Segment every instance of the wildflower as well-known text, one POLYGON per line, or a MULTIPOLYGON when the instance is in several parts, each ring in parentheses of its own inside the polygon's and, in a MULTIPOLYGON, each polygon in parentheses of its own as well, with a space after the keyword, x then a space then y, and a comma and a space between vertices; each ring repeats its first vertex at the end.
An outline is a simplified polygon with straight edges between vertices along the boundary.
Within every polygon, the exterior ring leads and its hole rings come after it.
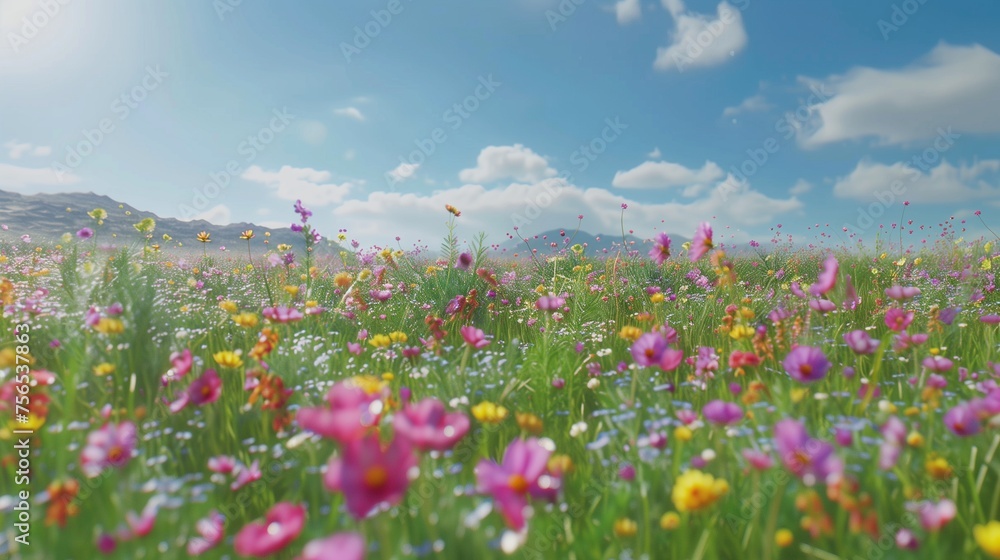
POLYGON ((680 516, 675 512, 667 512, 661 516, 659 523, 661 528, 664 530, 673 530, 680 526, 680 516))
POLYGON ((985 525, 976 525, 973 529, 973 533, 974 539, 984 553, 996 559, 1000 559, 1000 521, 994 520, 985 525))
POLYGON ((237 553, 245 556, 264 557, 272 555, 282 550, 298 537, 305 525, 306 509, 302 506, 293 504, 289 502, 280 502, 269 510, 263 522, 253 522, 244 526, 235 537, 234 548, 237 553))
POLYGON ((682 442, 686 442, 691 440, 693 436, 692 430, 686 426, 678 426, 674 431, 674 438, 682 442))
POLYGON ((775 534, 775 544, 781 548, 785 548, 793 544, 794 540, 794 536, 792 532, 788 529, 779 529, 775 534))
POLYGON ((906 287, 895 285, 883 291, 888 298, 899 301, 903 301, 911 299, 921 293, 921 289, 914 287, 906 287))
POLYGON ((518 427, 525 431, 536 435, 542 432, 543 426, 543 420, 536 415, 531 413, 523 413, 519 412, 515 414, 518 427))
POLYGON ((478 350, 484 348, 490 344, 490 342, 486 337, 484 331, 472 326, 463 326, 460 330, 462 336, 466 344, 470 347, 478 350))
POLYGON ((613 532, 616 537, 623 538, 633 537, 637 534, 638 526, 635 521, 627 518, 616 519, 613 525, 613 532))
POLYGON ((188 389, 189 402, 194 405, 201 406, 215 402, 219 397, 221 393, 222 382, 215 369, 207 369, 199 378, 192 382, 188 389))
POLYGON ((336 286, 342 288, 347 288, 355 281, 351 274, 342 271, 336 274, 333 279, 336 286))
POLYGON ((980 422, 972 406, 967 403, 961 403, 952 408, 944 415, 943 420, 947 428, 958 436, 966 437, 977 434, 981 429, 980 422))
POLYGON ((124 325, 121 320, 109 317, 101 317, 93 327, 96 332, 109 335, 114 334, 120 334, 124 332, 124 325))
POLYGON ((919 513, 920 521, 923 528, 928 531, 934 532, 938 531, 953 519, 957 513, 957 509, 954 503, 948 499, 943 499, 936 503, 925 501, 907 504, 907 510, 914 512, 919 513))
POLYGON ((148 217, 143 219, 139 222, 133 225, 134 229, 141 233, 152 233, 155 228, 155 221, 152 217, 148 217))
POLYGON ((256 314, 249 312, 244 312, 232 316, 231 318, 236 325, 245 328, 254 328, 259 324, 259 319, 256 314))
POLYGON ((775 445, 779 456, 787 469, 800 478, 808 478, 813 481, 826 481, 837 475, 841 474, 843 470, 843 463, 833 452, 833 446, 829 443, 813 439, 808 434, 804 426, 796 420, 788 419, 777 422, 774 427, 775 445))
MULTIPOLYGON (((631 353, 636 364, 643 367, 657 366, 666 371, 672 371, 678 367, 683 358, 683 351, 669 348, 667 338, 657 332, 643 334, 636 339, 631 347, 631 353)), ((633 332, 624 333, 631 337, 633 332)), ((623 327, 623 333, 629 327, 623 327)))
POLYGON ((891 308, 886 312, 884 320, 887 327, 896 332, 903 332, 910 324, 914 318, 914 312, 905 310, 898 308, 891 308))
POLYGON ((773 461, 770 455, 761 451, 750 449, 745 449, 741 452, 743 456, 754 469, 763 471, 773 467, 773 461))
POLYGON ((460 217, 461 213, 458 209, 453 206, 449 204, 445 205, 446 210, 454 216, 456 217, 460 217))
POLYGON ((473 262, 473 257, 471 253, 468 252, 464 252, 459 255, 455 265, 455 268, 462 270, 468 270, 471 266, 473 262))
POLYGON ((244 363, 241 358, 240 355, 232 351, 221 351, 213 354, 213 358, 218 365, 222 367, 235 368, 241 367, 244 363))
POLYGON ((202 518, 195 523, 195 529, 199 536, 193 537, 188 541, 186 550, 189 555, 196 556, 204 553, 218 545, 223 541, 224 535, 225 518, 217 511, 214 510, 209 513, 208 517, 202 518))
POLYGON ((372 346, 376 348, 386 348, 391 345, 392 342, 390 337, 386 335, 382 334, 377 334, 372 336, 368 343, 372 346))
POLYGON ((783 363, 786 372, 795 380, 806 383, 818 381, 824 377, 832 365, 819 347, 799 346, 789 352, 783 363))
POLYGON ((302 550, 301 560, 325 560, 333 558, 340 560, 363 560, 365 551, 365 543, 363 538, 360 534, 352 532, 341 532, 326 538, 310 540, 302 550))
POLYGON ((671 238, 665 233, 660 232, 654 239, 654 244, 649 253, 649 257, 658 265, 662 265, 670 256, 670 252, 671 238))
POLYGON ((400 331, 394 331, 388 334, 389 338, 392 343, 396 343, 405 344, 408 340, 408 336, 404 332, 400 331))
POLYGON ((941 373, 949 371, 953 366, 953 361, 938 355, 927 356, 922 362, 922 365, 930 371, 941 373))
POLYGON ((547 464, 550 458, 551 451, 539 443, 538 439, 532 438, 527 440, 516 439, 510 443, 500 464, 485 459, 480 461, 476 468, 477 488, 479 492, 492 494, 508 526, 514 530, 521 530, 525 525, 524 511, 529 494, 536 497, 552 497, 553 492, 559 488, 559 478, 546 474, 547 464))
POLYGON ((289 308, 284 306, 278 306, 274 307, 264 308, 262 312, 263 316, 272 322, 281 324, 295 322, 300 320, 303 318, 303 314, 299 311, 293 308, 289 308))
POLYGON ((552 312, 561 310, 566 302, 565 298, 558 296, 549 295, 540 297, 535 304, 536 309, 544 311, 548 311, 552 312))
POLYGON ((93 371, 95 375, 100 376, 105 376, 115 372, 116 366, 109 363, 105 362, 94 366, 93 371))
POLYGON ((383 398, 384 390, 379 382, 372 384, 356 378, 334 384, 327 393, 325 398, 327 407, 301 408, 297 413, 297 421, 301 427, 317 434, 346 444, 360 438, 371 428, 377 424, 384 408, 383 398))
POLYGON ((871 338, 866 331, 862 329, 858 329, 845 334, 844 339, 850 349, 858 354, 867 355, 873 354, 878 348, 880 341, 871 338))
POLYGON ((394 505, 400 502, 409 484, 409 470, 417 466, 417 458, 413 453, 408 439, 395 437, 387 446, 383 446, 377 434, 371 434, 346 444, 340 457, 331 457, 323 482, 330 491, 341 491, 344 495, 348 510, 355 519, 363 519, 379 504, 384 502, 394 505))
POLYGON ((898 548, 904 550, 915 550, 919 547, 919 543, 915 535, 911 530, 903 528, 898 531, 895 536, 895 543, 898 548))
POLYGON ((724 480, 715 478, 711 475, 692 468, 681 475, 677 478, 671 496, 674 504, 679 512, 700 511, 711 506, 729 491, 729 484, 724 480))
POLYGON ((711 226, 708 222, 704 222, 699 225, 693 238, 690 243, 689 256, 691 262, 695 262, 705 255, 706 253, 714 247, 712 239, 713 232, 711 226))
POLYGON ((294 211, 300 215, 301 221, 303 224, 307 223, 308 218, 314 214, 302 205, 302 200, 296 200, 294 207, 294 211))
POLYGON ((137 443, 137 434, 135 425, 128 421, 117 424, 106 424, 101 428, 90 433, 80 458, 82 470, 87 477, 92 478, 96 477, 108 467, 121 468, 125 466, 132 457, 137 443))
POLYGON ((839 266, 837 259, 832 254, 824 261, 823 270, 819 275, 817 282, 809 287, 809 291, 812 295, 817 297, 827 294, 835 287, 839 266))
POLYGON ((702 410, 705 419, 714 424, 721 425, 730 425, 739 422, 743 416, 743 411, 737 404, 720 400, 713 400, 705 405, 702 410))
POLYGON ((197 241, 204 243, 208 243, 212 240, 210 239, 211 233, 204 231, 200 231, 196 236, 197 241))
POLYGON ((444 404, 434 398, 427 398, 415 404, 407 404, 403 410, 394 416, 394 422, 393 426, 396 434, 409 440, 411 444, 418 449, 443 451, 451 448, 466 435, 470 427, 468 416, 459 412, 449 413, 445 411, 444 404))
POLYGON ((75 501, 80 488, 79 483, 74 479, 69 479, 65 481, 54 481, 48 485, 47 489, 49 497, 45 517, 46 527, 55 524, 65 528, 68 518, 78 514, 79 508, 75 501))
POLYGON ((488 424, 495 424, 504 420, 508 414, 508 410, 504 407, 493 403, 489 401, 484 401, 472 407, 471 411, 475 419, 480 422, 488 424))
POLYGON ((240 239, 243 240, 248 240, 248 241, 254 238, 255 236, 253 229, 247 229, 249 230, 242 231, 240 234, 240 239))

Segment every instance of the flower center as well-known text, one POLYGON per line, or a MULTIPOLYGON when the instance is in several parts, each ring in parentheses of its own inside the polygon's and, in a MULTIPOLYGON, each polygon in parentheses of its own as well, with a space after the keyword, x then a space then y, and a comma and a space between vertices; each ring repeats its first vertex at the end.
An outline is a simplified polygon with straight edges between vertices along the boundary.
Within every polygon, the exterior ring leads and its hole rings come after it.
POLYGON ((518 474, 514 474, 509 477, 508 481, 508 485, 510 489, 517 493, 522 494, 526 493, 528 491, 529 485, 526 479, 522 475, 518 474))
POLYGON ((368 468, 366 471, 363 478, 365 485, 370 488, 379 488, 385 485, 388 479, 388 473, 386 469, 380 465, 376 465, 368 468))
POLYGON ((812 365, 808 364, 804 364, 800 366, 800 371, 803 375, 807 377, 811 375, 813 371, 813 369, 812 365))
POLYGON ((804 467, 809 465, 811 461, 809 454, 802 450, 796 450, 793 454, 793 459, 800 467, 804 467))
POLYGON ((107 455, 108 459, 110 463, 115 464, 119 463, 122 459, 124 455, 123 450, 118 446, 113 446, 109 451, 107 455))

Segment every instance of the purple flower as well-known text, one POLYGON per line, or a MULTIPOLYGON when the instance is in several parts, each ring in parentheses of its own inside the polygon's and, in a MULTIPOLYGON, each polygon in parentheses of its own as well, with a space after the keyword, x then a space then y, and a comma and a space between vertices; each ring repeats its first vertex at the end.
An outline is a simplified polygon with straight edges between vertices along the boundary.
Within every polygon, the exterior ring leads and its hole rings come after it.
POLYGON ((953 367, 953 363, 951 360, 941 356, 933 355, 934 356, 929 356, 922 361, 922 365, 929 370, 934 372, 941 373, 949 371, 953 367))
POLYGON ((722 425, 730 425, 739 422, 743 416, 743 411, 737 404, 720 400, 713 400, 705 405, 701 411, 706 420, 715 424, 722 425))
POLYGON ((832 311, 836 309, 836 305, 832 301, 825 299, 811 299, 808 303, 809 307, 814 310, 821 313, 827 313, 832 311))
POLYGON ((473 256, 468 252, 464 252, 459 255, 455 267, 461 270, 468 270, 472 264, 473 260, 473 256))
POLYGON ((961 312, 961 308, 949 307, 941 310, 939 314, 939 318, 941 322, 947 325, 951 325, 957 316, 961 312))
POLYGON ((831 291, 835 287, 839 266, 837 259, 832 254, 824 262, 823 267, 823 271, 819 274, 817 282, 809 287, 809 292, 814 296, 818 297, 831 291))
POLYGON ((670 256, 670 252, 671 238, 665 233, 660 232, 654 239, 654 245, 648 253, 650 258, 654 260, 658 265, 662 265, 670 256))
POLYGON ((749 448, 742 451, 743 456, 754 469, 759 470, 767 470, 773 466, 773 460, 767 453, 749 448))
POLYGON ((565 298, 558 296, 551 295, 547 296, 543 296, 538 299, 535 304, 536 309, 546 311, 552 311, 552 312, 561 310, 565 303, 565 298))
POLYGON ((819 347, 799 346, 789 352, 783 363, 786 372, 795 380, 806 383, 818 381, 824 377, 832 365, 819 347))
POLYGON ((76 232, 76 236, 81 239, 90 239, 94 235, 94 231, 89 227, 85 227, 76 232))
POLYGON ((303 224, 307 222, 308 218, 314 214, 309 210, 304 207, 301 200, 296 200, 294 207, 296 213, 298 213, 301 217, 301 221, 303 224))
POLYGON ((947 428, 958 436, 964 437, 977 434, 981 429, 981 425, 973 407, 968 403, 962 403, 950 409, 944 416, 943 420, 947 428))
POLYGON ((869 355, 874 353, 878 348, 880 341, 871 338, 865 330, 859 329, 844 334, 844 339, 848 346, 853 351, 858 354, 869 355))
POLYGON ((921 293, 921 289, 914 287, 905 287, 897 285, 892 286, 892 287, 885 289, 885 294, 888 298, 899 301, 903 301, 911 299, 921 293))
POLYGON ((713 232, 711 225, 707 222, 702 222, 698 227, 690 245, 689 256, 691 262, 695 262, 705 255, 708 251, 712 249, 714 245, 712 240, 713 232))
POLYGON ((789 471, 808 482, 825 482, 836 476, 842 474, 844 466, 842 461, 835 455, 833 446, 826 442, 811 438, 808 434, 803 424, 795 420, 787 419, 779 422, 774 426, 775 445, 782 462, 789 471))
POLYGON ((912 311, 908 311, 898 308, 892 308, 886 312, 884 320, 887 327, 897 332, 903 332, 910 324, 914 318, 914 314, 912 311))

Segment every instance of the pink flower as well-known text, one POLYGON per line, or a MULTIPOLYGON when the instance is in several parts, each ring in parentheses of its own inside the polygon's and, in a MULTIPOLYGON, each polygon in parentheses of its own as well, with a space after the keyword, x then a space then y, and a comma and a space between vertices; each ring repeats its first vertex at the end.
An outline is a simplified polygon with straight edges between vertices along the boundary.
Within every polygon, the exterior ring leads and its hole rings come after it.
POLYGON ((512 529, 518 531, 524 528, 525 524, 524 510, 527 506, 529 494, 536 497, 552 497, 554 491, 558 489, 559 479, 546 474, 548 460, 551 454, 549 450, 542 446, 536 438, 526 440, 516 439, 509 444, 501 464, 484 459, 480 461, 476 468, 477 488, 479 492, 491 494, 498 505, 507 525, 512 529))
POLYGON ((857 354, 868 355, 873 354, 878 348, 880 341, 871 338, 865 330, 860 329, 845 333, 844 339, 849 348, 857 354))
POLYGON ((235 467, 232 472, 235 476, 235 480, 230 485, 231 490, 235 492, 246 485, 258 480, 262 477, 262 473, 259 468, 259 460, 255 460, 248 466, 240 462, 235 467))
POLYGON ((285 306, 263 308, 262 313, 264 317, 275 323, 288 323, 298 321, 303 318, 303 314, 294 308, 289 308, 285 306))
POLYGON ((921 293, 921 289, 914 287, 906 287, 895 285, 884 290, 885 294, 888 298, 899 301, 903 301, 911 299, 921 293))
POLYGON ((208 369, 188 387, 189 403, 200 406, 214 402, 218 399, 221 393, 222 382, 215 369, 208 369))
POLYGON ((799 298, 804 299, 808 298, 808 294, 805 293, 801 288, 798 282, 792 282, 789 286, 791 292, 799 298))
POLYGON ((702 222, 698 227, 690 245, 689 256, 691 262, 695 262, 705 255, 708 251, 712 249, 714 245, 712 240, 713 232, 711 225, 707 222, 702 222))
POLYGON ((808 303, 809 307, 814 310, 821 313, 828 313, 836 309, 836 304, 829 300, 825 299, 811 299, 808 303))
POLYGON ((468 270, 473 263, 473 255, 468 252, 464 252, 459 255, 457 260, 454 266, 461 270, 468 270))
POLYGON ((720 400, 713 400, 705 405, 701 411, 706 420, 715 424, 722 425, 730 425, 739 422, 743 416, 743 411, 737 404, 720 400))
POLYGON ((979 319, 980 322, 987 324, 991 324, 993 325, 1000 324, 1000 315, 996 314, 985 314, 987 315, 982 315, 979 319))
POLYGON ((967 403, 962 403, 950 409, 944 416, 943 421, 948 429, 959 436, 965 437, 977 434, 981 429, 981 425, 974 408, 967 403))
POLYGON ((662 333, 652 332, 641 335, 633 344, 631 348, 631 353, 636 364, 645 367, 656 366, 666 371, 671 371, 677 368, 683 360, 683 351, 669 348, 667 339, 662 333))
POLYGON ((904 528, 899 530, 896 534, 895 537, 896 546, 901 549, 906 550, 915 550, 919 547, 919 543, 916 537, 912 531, 904 528))
POLYGON ((300 505, 295 505, 289 502, 280 502, 269 510, 263 522, 252 522, 243 527, 235 537, 234 548, 237 553, 245 556, 264 557, 277 553, 286 547, 298 537, 304 527, 306 514, 305 508, 300 505))
POLYGON ((193 364, 193 357, 190 349, 184 349, 183 352, 173 352, 170 357, 171 367, 162 377, 161 381, 165 385, 170 382, 181 378, 189 373, 193 364))
POLYGON ((767 470, 773 466, 773 459, 766 453, 756 450, 747 448, 742 451, 743 456, 754 469, 759 470, 767 470))
POLYGON ((475 349, 481 349, 489 345, 490 341, 486 339, 484 331, 473 326, 463 326, 460 330, 462 336, 467 345, 475 349))
POLYGON ((325 486, 332 491, 339 491, 344 493, 347 509, 355 519, 363 519, 381 503, 395 505, 401 501, 409 484, 409 471, 417 465, 417 458, 412 452, 410 442, 404 437, 395 437, 387 447, 383 447, 376 433, 363 438, 345 443, 341 457, 331 457, 324 478, 325 486))
POLYGON ((823 271, 819 274, 817 282, 809 287, 809 292, 814 296, 818 297, 829 292, 835 287, 837 276, 839 269, 839 264, 836 258, 831 254, 824 262, 823 267, 823 271))
POLYGON ((843 462, 835 455, 833 446, 829 443, 811 438, 808 434, 804 425, 795 420, 787 419, 777 422, 774 427, 775 445, 779 456, 787 469, 797 476, 802 477, 810 476, 816 481, 825 482, 834 477, 841 475, 844 467, 843 462))
POLYGON ((361 344, 356 342, 350 342, 346 345, 348 346, 348 350, 351 354, 358 355, 362 354, 363 350, 361 344))
POLYGON ((658 265, 662 265, 670 256, 671 238, 665 233, 660 232, 654 239, 654 244, 648 253, 650 258, 658 265))
POLYGON ((786 372, 794 379, 798 381, 808 383, 820 380, 824 377, 832 365, 819 347, 799 346, 790 351, 783 362, 786 372))
POLYGON ((338 533, 326 538, 313 540, 306 544, 298 560, 327 560, 331 559, 342 560, 363 560, 365 552, 365 543, 362 535, 351 533, 338 533))
POLYGON ((936 503, 928 501, 914 502, 907 504, 907 510, 919 513, 921 525, 926 530, 933 532, 938 531, 955 518, 957 511, 955 504, 950 500, 945 498, 936 503))
POLYGON ((734 369, 745 367, 756 366, 761 363, 761 358, 754 353, 736 350, 730 354, 728 362, 730 367, 734 369))
POLYGON ((213 548, 221 543, 224 537, 224 531, 225 519, 218 511, 212 510, 208 517, 198 520, 195 525, 195 529, 200 536, 191 538, 187 544, 187 551, 189 555, 196 556, 201 554, 213 548))
POLYGON ((896 332, 903 332, 910 324, 914 318, 914 314, 912 311, 908 311, 898 308, 891 308, 886 313, 884 320, 887 327, 896 332))
POLYGON ((223 474, 230 474, 236 467, 239 462, 238 460, 230 456, 218 456, 208 459, 208 467, 210 471, 223 474))
POLYGON ((341 381, 331 387, 326 396, 328 407, 302 408, 297 412, 297 420, 300 426, 319 435, 345 443, 361 438, 367 431, 378 423, 383 407, 380 394, 371 394, 349 381, 341 381))
POLYGON ((845 309, 852 310, 856 309, 860 303, 860 299, 854 286, 851 277, 848 273, 844 278, 845 290, 844 300, 842 304, 845 309))
POLYGON ((91 478, 96 477, 108 467, 121 468, 125 466, 133 455, 137 441, 137 434, 135 425, 128 421, 117 424, 109 423, 89 434, 87 439, 87 443, 81 454, 81 467, 85 475, 91 478))
POLYGON ((941 373, 949 371, 953 367, 953 363, 951 360, 939 355, 933 355, 927 357, 922 361, 922 365, 929 370, 934 372, 941 373))
POLYGON ((434 398, 427 398, 415 404, 408 405, 399 413, 395 415, 393 425, 396 434, 409 440, 412 445, 421 450, 434 450, 441 451, 452 448, 469 431, 470 425, 468 417, 460 412, 446 413, 444 404, 434 398))
POLYGON ((564 297, 550 295, 548 296, 543 296, 538 299, 535 304, 536 309, 544 311, 548 311, 552 312, 561 310, 566 302, 564 297))

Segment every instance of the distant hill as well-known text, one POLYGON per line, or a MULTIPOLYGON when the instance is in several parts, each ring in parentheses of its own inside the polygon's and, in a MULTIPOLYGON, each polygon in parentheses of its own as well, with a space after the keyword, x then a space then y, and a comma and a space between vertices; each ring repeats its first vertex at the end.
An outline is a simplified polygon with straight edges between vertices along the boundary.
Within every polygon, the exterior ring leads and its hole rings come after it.
MULTIPOLYGON (((553 229, 525 238, 530 245, 530 249, 537 249, 539 254, 552 254, 566 250, 573 245, 578 244, 583 246, 587 255, 596 256, 617 251, 621 249, 623 243, 621 233, 603 234, 594 235, 584 231, 577 232, 573 229, 553 229)), ((515 237, 504 242, 500 247, 504 254, 519 253, 524 253, 527 249, 525 242, 515 237)), ((633 235, 627 235, 625 239, 629 246, 629 250, 636 250, 646 254, 651 246, 651 242, 633 235)), ((679 251, 681 245, 689 239, 675 235, 671 235, 673 251, 679 251)))
POLYGON ((176 248, 178 243, 183 244, 183 248, 203 252, 202 244, 195 239, 199 231, 208 231, 211 235, 210 251, 221 246, 236 249, 245 249, 245 241, 239 240, 240 232, 253 228, 255 235, 254 244, 263 243, 265 232, 270 232, 269 247, 284 243, 300 249, 304 245, 302 234, 293 232, 288 228, 272 229, 244 222, 221 226, 202 220, 185 221, 161 217, 152 212, 140 210, 102 195, 91 193, 67 193, 26 195, 0 190, 0 223, 7 226, 9 230, 2 232, 4 237, 19 237, 26 233, 39 240, 56 240, 66 233, 74 234, 84 227, 94 228, 94 222, 87 213, 100 207, 109 214, 98 232, 98 242, 122 246, 142 242, 143 237, 132 225, 145 218, 153 218, 157 224, 152 239, 166 248, 176 248), (169 243, 162 240, 163 233, 173 238, 169 243))

